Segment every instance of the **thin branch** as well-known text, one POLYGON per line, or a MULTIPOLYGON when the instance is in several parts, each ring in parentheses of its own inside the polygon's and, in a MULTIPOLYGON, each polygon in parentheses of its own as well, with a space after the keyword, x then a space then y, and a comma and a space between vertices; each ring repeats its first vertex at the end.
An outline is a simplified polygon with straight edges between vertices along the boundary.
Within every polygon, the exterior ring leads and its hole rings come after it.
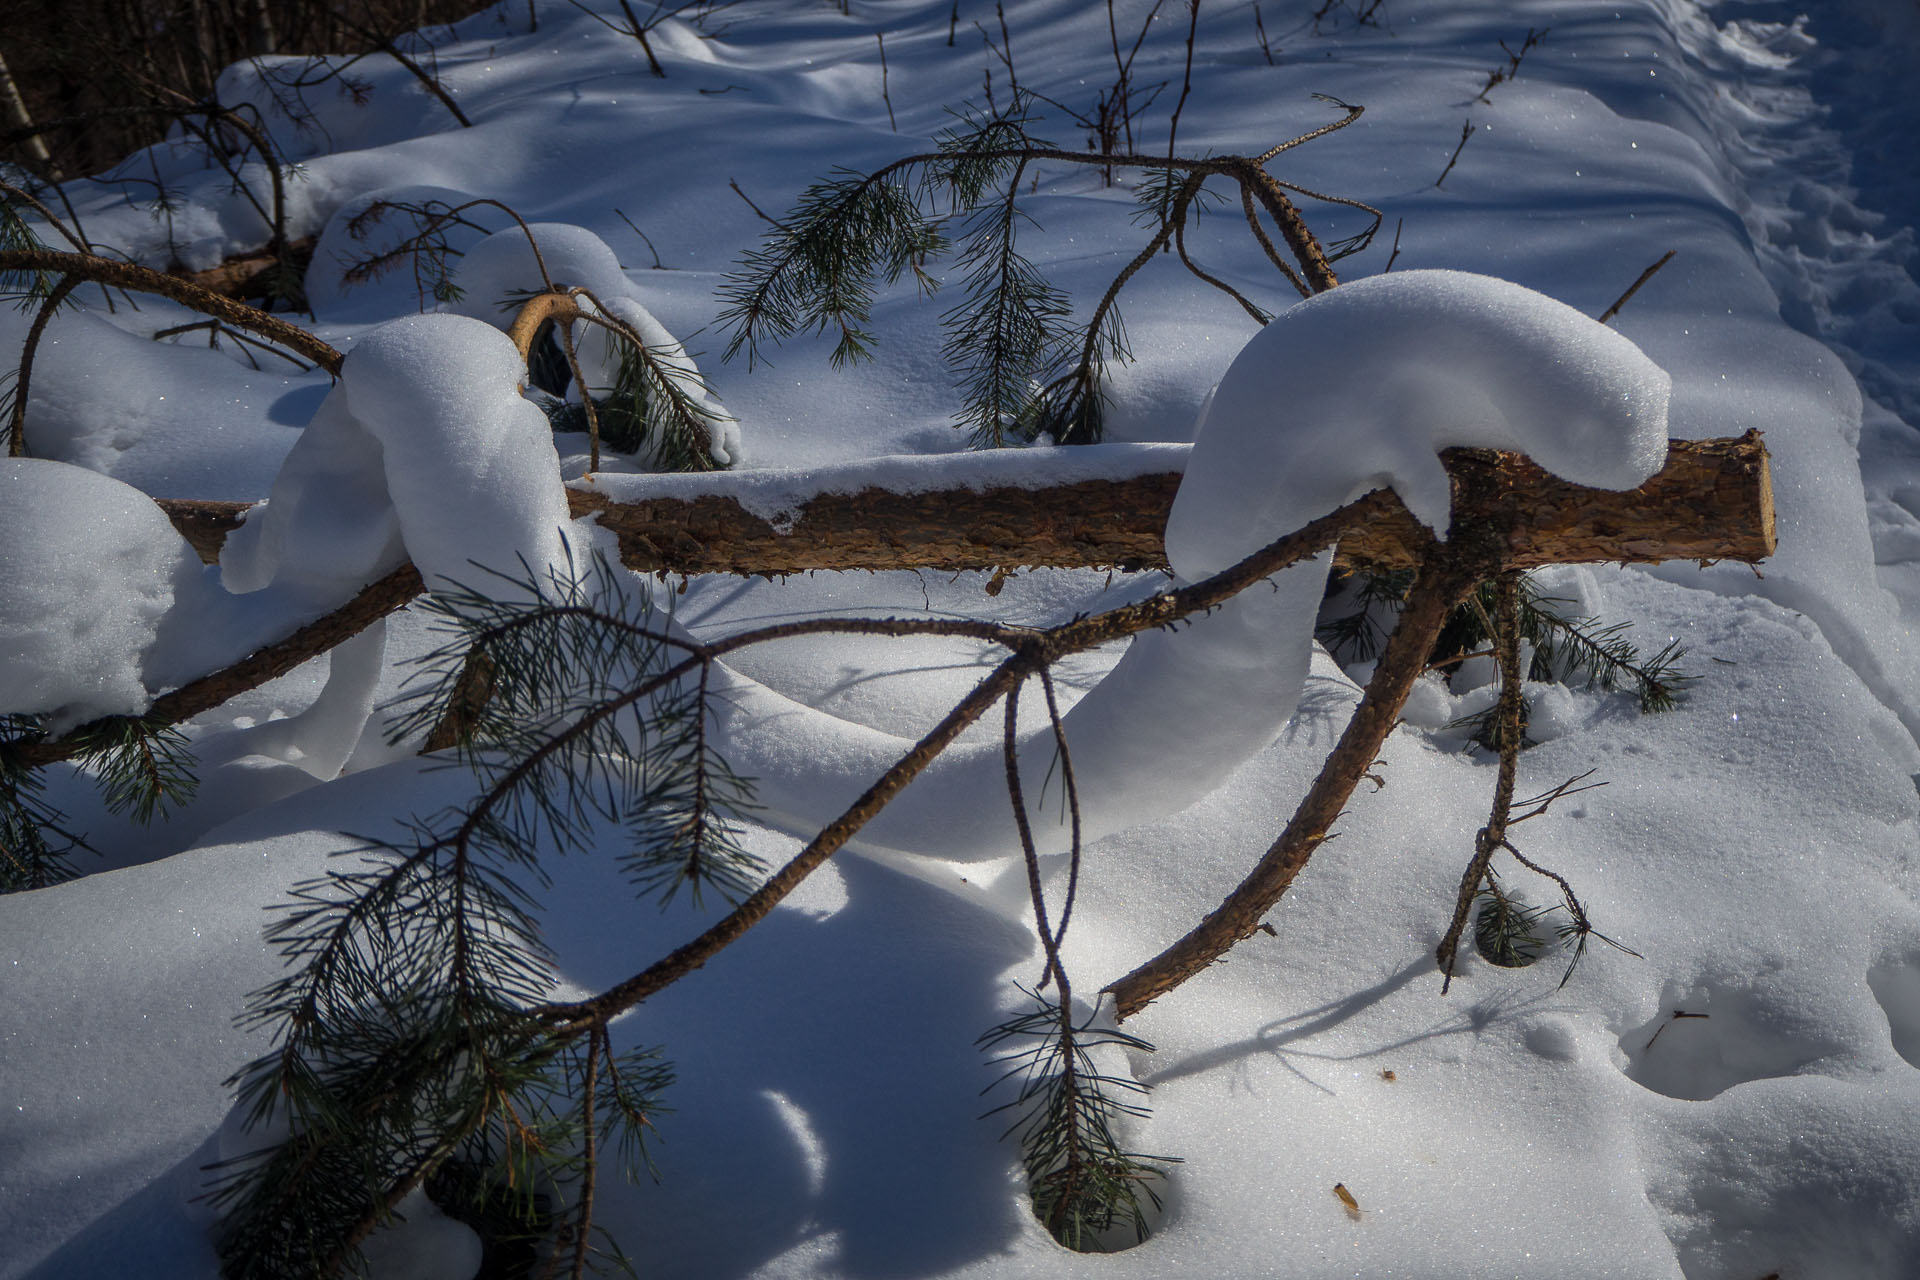
POLYGON ((1443 995, 1450 989, 1461 939, 1494 852, 1506 844, 1519 752, 1521 748, 1524 674, 1519 661, 1520 615, 1519 572, 1511 569, 1497 577, 1495 587, 1498 618, 1490 630, 1495 638, 1495 654, 1502 681, 1497 710, 1500 758, 1495 792, 1488 821, 1475 836, 1475 853, 1461 879, 1452 920, 1435 954, 1443 976, 1443 995))
POLYGON ((1281 256, 1261 223, 1254 202, 1254 196, 1250 184, 1242 183, 1240 187, 1244 214, 1253 235, 1270 260, 1305 299, 1314 295, 1313 291, 1281 256))
POLYGON ((1236 943, 1255 932, 1317 848, 1330 837, 1331 828, 1397 722, 1406 697, 1421 674, 1432 646, 1457 602, 1498 564, 1497 550, 1457 531, 1447 543, 1436 545, 1416 577, 1399 622, 1345 731, 1281 835, 1238 887, 1183 938, 1106 988, 1116 1000, 1116 1016, 1125 1019, 1211 965, 1236 943))
POLYGON ((26 457, 25 423, 34 358, 47 325, 71 292, 82 282, 78 274, 68 274, 49 292, 39 308, 23 346, 12 392, 12 400, 8 426, 9 457, 26 457))
POLYGON ((248 329, 303 356, 337 377, 343 358, 340 352, 305 330, 239 302, 170 275, 133 264, 93 255, 64 253, 50 250, 0 251, 0 273, 31 271, 76 275, 83 280, 165 297, 203 314, 214 316, 238 328, 248 329))
POLYGON ((1442 172, 1436 180, 1435 187, 1439 188, 1453 168, 1465 146, 1472 136, 1474 132, 1470 118, 1463 123, 1459 142, 1442 172))
POLYGON ((1676 256, 1677 250, 1670 249, 1662 257, 1645 269, 1617 300, 1605 310, 1598 319, 1600 324, 1607 324, 1616 316, 1621 309, 1638 291, 1647 282, 1676 256))
MULTIPOLYGON (((1181 91, 1169 122, 1168 161, 1173 161, 1176 152, 1178 124, 1191 91, 1191 77, 1198 18, 1201 0, 1188 0, 1189 16, 1189 26, 1186 38, 1184 71, 1181 91)), ((1164 223, 1169 213, 1168 201, 1163 199, 1161 214, 1164 223)))
MULTIPOLYGON (((408 563, 360 591, 350 602, 324 617, 259 650, 239 662, 191 682, 154 700, 143 717, 154 724, 182 723, 291 670, 335 646, 408 603, 424 589, 418 572, 408 563)), ((29 767, 53 763, 84 753, 88 724, 55 741, 7 745, 15 760, 29 767)))
POLYGON ((882 82, 883 98, 889 118, 890 127, 896 134, 898 131, 897 122, 891 102, 888 84, 888 66, 885 52, 884 37, 880 31, 875 33, 879 48, 879 54, 882 73, 882 82))

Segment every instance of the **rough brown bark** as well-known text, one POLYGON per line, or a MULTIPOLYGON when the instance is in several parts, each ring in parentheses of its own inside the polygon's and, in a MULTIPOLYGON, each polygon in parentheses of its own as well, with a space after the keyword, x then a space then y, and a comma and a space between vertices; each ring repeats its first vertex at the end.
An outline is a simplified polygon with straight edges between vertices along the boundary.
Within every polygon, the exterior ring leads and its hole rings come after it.
MULTIPOLYGON (((181 273, 180 278, 210 292, 234 299, 243 299, 262 296, 267 292, 267 277, 282 264, 282 259, 268 249, 228 258, 218 266, 200 271, 181 273)), ((286 262, 303 271, 311 259, 316 240, 313 236, 290 241, 286 247, 286 262)))
MULTIPOLYGON (((955 488, 908 494, 873 488, 850 494, 822 494, 805 503, 784 533, 724 495, 618 501, 590 490, 568 490, 574 515, 598 512, 601 526, 616 533, 625 565, 640 572, 761 574, 771 576, 816 570, 963 569, 1058 567, 1165 568, 1163 527, 1181 476, 1170 471, 1124 480, 1097 480, 1044 488, 955 488)), ((1654 562, 1677 559, 1758 561, 1774 553, 1774 518, 1766 449, 1756 431, 1735 439, 1672 442, 1666 468, 1638 489, 1623 493, 1571 485, 1515 453, 1450 449, 1443 457, 1454 480, 1455 526, 1492 525, 1506 538, 1501 567, 1524 568, 1566 562, 1654 562)), ((1342 538, 1337 558, 1345 566, 1411 567, 1426 536, 1421 525, 1389 494, 1384 515, 1342 538)), ((246 504, 165 500, 160 504, 205 559, 212 561, 226 532, 238 524, 246 504)))

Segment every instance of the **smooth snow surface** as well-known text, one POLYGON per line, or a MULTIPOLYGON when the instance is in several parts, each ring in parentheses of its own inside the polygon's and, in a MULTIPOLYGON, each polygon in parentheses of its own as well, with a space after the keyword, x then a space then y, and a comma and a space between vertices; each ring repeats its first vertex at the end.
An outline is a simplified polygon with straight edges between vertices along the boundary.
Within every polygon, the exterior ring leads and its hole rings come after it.
MULTIPOLYGON (((1110 445, 965 454, 938 322, 964 292, 964 265, 931 258, 932 300, 904 281, 873 299, 874 362, 832 368, 833 332, 801 334, 755 367, 722 361, 717 286, 767 226, 728 181, 773 218, 816 178, 929 149, 961 101, 1010 92, 993 5, 905 0, 689 8, 649 29, 658 78, 613 0, 514 0, 406 40, 475 123, 465 129, 396 61, 368 56, 294 105, 270 79, 321 65, 273 58, 227 70, 222 101, 252 106, 288 161, 287 232, 321 237, 307 281, 318 334, 349 354, 340 383, 201 330, 153 338, 197 317, 149 299, 135 312, 89 288, 45 329, 26 413, 27 460, 0 470, 0 683, 8 704, 80 716, 125 709, 287 632, 407 557, 438 578, 565 568, 606 535, 568 522, 562 480, 624 496, 727 492, 780 526, 814 493, 1188 471, 1170 538, 1183 575, 1202 575, 1381 481, 1443 528, 1434 449, 1450 442, 1519 446, 1575 480, 1626 487, 1658 463, 1661 440, 1763 433, 1772 456, 1781 550, 1767 565, 1563 566, 1535 585, 1651 652, 1678 641, 1692 683, 1663 716, 1580 680, 1532 684, 1522 797, 1588 772, 1601 783, 1512 830, 1518 848, 1574 885, 1597 928, 1628 947, 1506 971, 1469 954, 1446 997, 1431 962, 1493 789, 1493 764, 1457 724, 1496 696, 1485 660, 1423 678, 1373 773, 1258 934, 1126 1025, 1159 1047, 1106 1064, 1151 1088, 1129 1147, 1176 1156, 1152 1240, 1105 1258, 1064 1254, 1032 1218, 975 1039, 1017 1008, 1042 967, 1001 773, 999 708, 745 938, 614 1026, 615 1047, 658 1046, 679 1071, 651 1148, 659 1183, 602 1182, 595 1216, 647 1276, 800 1280, 1382 1276, 1653 1280, 1911 1280, 1920 1267, 1920 339, 1911 77, 1920 30, 1909 0, 1560 0, 1516 6, 1389 0, 1373 25, 1305 0, 1201 5, 1186 95, 1186 6, 1163 6, 1134 63, 1136 147, 1163 155, 1174 100, 1182 153, 1257 154, 1335 117, 1318 92, 1368 108, 1353 126, 1277 154, 1269 166, 1329 246, 1366 221, 1305 191, 1366 201, 1386 214, 1373 246, 1335 262, 1342 286, 1301 303, 1229 205, 1189 229, 1188 255, 1277 319, 1267 327, 1163 253, 1120 296, 1135 361, 1108 370, 1110 445), (371 201, 501 199, 534 228, 555 281, 591 287, 673 365, 696 359, 727 413, 713 446, 742 469, 708 476, 581 475, 584 449, 523 398, 503 302, 542 283, 513 219, 484 204, 447 232, 448 268, 467 296, 444 310, 408 265, 362 281, 350 268, 418 230, 401 212, 353 230, 371 201), (128 485, 155 497, 269 499, 206 570, 128 485), (1666 249, 1677 253, 1604 328, 1593 320, 1666 249), (1481 89, 1531 29, 1545 33, 1512 77, 1481 89)), ((104 852, 79 881, 0 902, 0 1278, 215 1280, 201 1167, 235 1144, 226 1077, 267 1046, 232 1018, 281 969, 260 928, 354 839, 469 800, 472 780, 384 742, 382 709, 435 636, 413 612, 187 726, 204 775, 196 802, 148 829, 104 813, 86 776, 57 768, 46 788, 104 852)), ((1066 661, 1055 671, 1089 829, 1065 956, 1082 1000, 1192 927, 1269 847, 1345 724, 1368 664, 1279 638, 1310 623, 1320 568, 1305 565, 1193 625, 1066 661)), ((1001 656, 971 641, 814 635, 736 651, 719 672, 714 742, 759 791, 746 846, 777 865, 927 731, 1001 656)), ((670 581, 654 597, 695 637, 809 617, 981 617, 1039 626, 1146 597, 1167 578, 1081 570, 670 581)), ((149 265, 201 267, 265 241, 260 213, 191 139, 177 138, 65 190, 94 242, 149 265)), ((569 992, 604 990, 696 934, 718 910, 638 903, 611 856, 545 859, 544 920, 569 992)), ((1141 246, 1131 172, 1045 161, 1023 173, 1019 248, 1086 313, 1141 246)), ((1005 5, 1019 83, 1084 115, 1114 80, 1107 8, 1068 0, 1005 5)), ((470 1274, 473 1234, 424 1207, 377 1243, 382 1280, 470 1274)), ((1066 847, 1040 689, 1027 686, 1017 736, 1039 840, 1066 847)), ((1503 859, 1503 884, 1543 908, 1559 888, 1503 859)), ((1041 135, 1079 152, 1085 132, 1046 103, 1041 135)), ((1151 0, 1114 0, 1124 48, 1151 0)), ((4 309, 0 345, 17 351, 33 316, 4 309)))

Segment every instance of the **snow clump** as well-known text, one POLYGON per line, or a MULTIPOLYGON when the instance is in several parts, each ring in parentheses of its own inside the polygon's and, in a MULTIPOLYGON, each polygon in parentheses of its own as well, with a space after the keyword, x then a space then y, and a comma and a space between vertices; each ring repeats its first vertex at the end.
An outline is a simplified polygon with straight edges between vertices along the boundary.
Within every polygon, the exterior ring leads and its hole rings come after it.
MULTIPOLYGON (((590 230, 564 223, 537 223, 492 234, 475 245, 462 259, 455 281, 463 296, 447 308, 455 313, 483 320, 504 330, 511 325, 518 299, 547 287, 584 288, 615 318, 632 328, 647 351, 707 415, 710 457, 721 467, 735 466, 744 460, 739 422, 708 391, 697 365, 682 345, 643 305, 611 248, 590 230)), ((581 321, 574 324, 572 334, 586 382, 602 395, 614 385, 622 348, 604 328, 581 321)), ((579 401, 579 386, 569 386, 568 399, 579 401)))
POLYGON ((49 460, 16 458, 0 461, 0 712, 51 716, 56 734, 99 716, 144 712, 152 698, 145 677, 145 660, 178 597, 198 599, 201 589, 201 563, 155 502, 132 486, 85 469, 49 460))
POLYGON ((1177 574, 1192 582, 1224 569, 1267 544, 1377 487, 1391 486, 1415 516, 1444 537, 1449 523, 1450 487, 1437 453, 1453 445, 1514 450, 1573 483, 1614 490, 1634 489, 1665 464, 1670 377, 1630 340, 1564 304, 1514 283, 1460 271, 1415 270, 1357 280, 1298 303, 1257 333, 1229 368, 1206 411, 1167 527, 1168 556, 1177 574))
MULTIPOLYGON (((461 316, 423 315, 393 321, 364 335, 346 360, 339 381, 288 456, 266 503, 226 540, 220 565, 227 590, 246 593, 272 585, 302 586, 341 597, 410 559, 430 586, 479 582, 476 565, 518 578, 570 577, 585 560, 568 542, 569 512, 548 423, 538 408, 519 394, 522 365, 509 339, 492 327, 461 316)), ((489 593, 506 595, 504 583, 488 582, 489 593)))

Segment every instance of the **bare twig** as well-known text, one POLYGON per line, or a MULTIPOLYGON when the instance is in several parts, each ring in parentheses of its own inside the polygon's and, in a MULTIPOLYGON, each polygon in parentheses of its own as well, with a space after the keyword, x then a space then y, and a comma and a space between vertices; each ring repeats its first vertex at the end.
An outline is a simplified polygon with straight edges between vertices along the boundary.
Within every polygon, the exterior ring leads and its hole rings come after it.
POLYGON ((1495 850, 1505 847, 1522 734, 1523 689, 1524 675, 1519 662, 1520 607, 1518 571, 1508 570, 1495 581, 1497 617, 1491 631, 1495 638, 1495 654, 1502 680, 1497 711, 1500 757, 1494 797, 1488 821, 1475 836, 1475 853, 1461 879, 1452 920, 1435 954, 1443 976, 1443 995, 1450 989, 1460 942, 1495 850))
POLYGON ((49 321, 82 279, 78 274, 68 274, 62 278, 41 303, 22 348, 13 391, 9 425, 9 457, 26 457, 25 420, 30 392, 32 368, 37 349, 49 321))
POLYGON ((888 66, 885 52, 884 35, 876 30, 875 34, 879 49, 879 54, 882 72, 882 89, 891 129, 897 133, 898 128, 888 86, 888 66))
MULTIPOLYGON (((1191 93, 1191 76, 1198 16, 1202 0, 1188 0, 1189 16, 1189 26, 1186 38, 1184 71, 1181 91, 1175 107, 1171 114, 1169 125, 1168 160, 1172 161, 1176 154, 1178 125, 1185 105, 1191 93)), ((1161 215, 1164 222, 1170 210, 1167 201, 1163 200, 1161 215)))
POLYGON ((770 226, 778 230, 787 230, 786 225, 767 214, 745 193, 736 180, 730 178, 728 184, 735 193, 759 217, 770 226))
POLYGON ((1277 65, 1263 22, 1259 0, 1254 0, 1253 10, 1259 42, 1267 62, 1269 66, 1277 65))
POLYGON ((1643 1053, 1649 1051, 1667 1027, 1676 1021, 1684 1019, 1708 1019, 1710 1015, 1703 1012, 1690 1012, 1676 1008, 1667 1020, 1658 1027, 1644 1048, 1643 1053))
POLYGON ((1636 293, 1647 282, 1676 256, 1677 250, 1670 249, 1660 258, 1643 271, 1619 298, 1602 313, 1598 320, 1602 324, 1607 324, 1636 293))
POLYGON ((1434 184, 1436 188, 1440 187, 1454 166, 1466 143, 1470 139, 1474 132, 1470 117, 1463 125, 1458 145, 1441 173, 1434 184))

